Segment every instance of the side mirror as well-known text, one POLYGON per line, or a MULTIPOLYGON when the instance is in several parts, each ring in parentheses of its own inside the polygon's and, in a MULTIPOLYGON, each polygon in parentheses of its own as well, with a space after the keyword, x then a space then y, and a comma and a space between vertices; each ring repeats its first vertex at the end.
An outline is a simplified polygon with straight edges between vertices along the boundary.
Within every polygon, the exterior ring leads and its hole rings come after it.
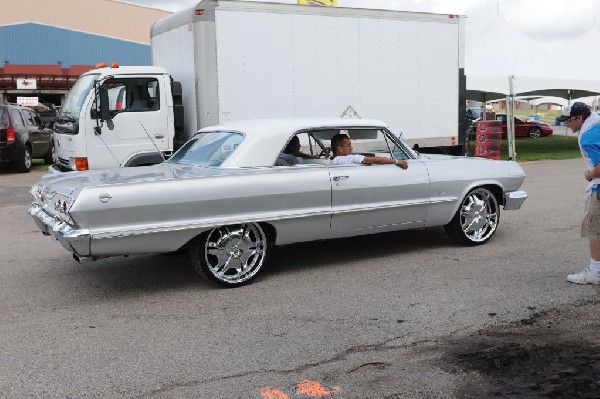
POLYGON ((107 121, 112 119, 109 107, 109 100, 108 91, 105 87, 101 87, 97 89, 99 90, 98 91, 100 103, 99 105, 100 109, 100 116, 101 120, 103 120, 107 121))

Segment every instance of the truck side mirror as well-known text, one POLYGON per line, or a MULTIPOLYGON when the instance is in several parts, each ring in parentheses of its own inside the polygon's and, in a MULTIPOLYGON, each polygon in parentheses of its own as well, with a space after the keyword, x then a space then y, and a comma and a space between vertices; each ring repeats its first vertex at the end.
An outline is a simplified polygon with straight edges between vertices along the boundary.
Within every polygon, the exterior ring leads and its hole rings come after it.
POLYGON ((100 87, 98 90, 99 94, 100 105, 100 112, 101 120, 103 120, 107 121, 112 119, 110 111, 109 102, 108 90, 104 87, 100 87))

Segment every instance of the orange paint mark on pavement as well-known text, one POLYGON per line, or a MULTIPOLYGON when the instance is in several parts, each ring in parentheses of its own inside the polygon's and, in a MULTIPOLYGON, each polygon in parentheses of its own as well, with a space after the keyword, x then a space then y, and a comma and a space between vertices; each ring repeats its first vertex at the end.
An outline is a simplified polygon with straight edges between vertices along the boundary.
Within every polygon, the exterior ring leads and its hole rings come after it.
POLYGON ((340 388, 334 388, 330 390, 325 388, 319 383, 315 381, 305 380, 297 384, 297 393, 306 395, 310 397, 330 397, 340 390, 340 388))
POLYGON ((261 391, 261 395, 266 399, 289 399, 289 397, 284 393, 277 389, 272 388, 268 387, 269 388, 265 388, 261 391))

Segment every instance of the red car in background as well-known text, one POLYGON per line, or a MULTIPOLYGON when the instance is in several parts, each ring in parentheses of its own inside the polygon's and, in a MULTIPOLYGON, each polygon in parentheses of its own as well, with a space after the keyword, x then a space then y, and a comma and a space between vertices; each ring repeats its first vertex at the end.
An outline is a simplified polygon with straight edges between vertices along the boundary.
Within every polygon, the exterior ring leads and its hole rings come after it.
MULTIPOLYGON (((537 138, 550 135, 553 133, 553 129, 547 124, 542 122, 536 121, 524 121, 520 119, 515 117, 514 119, 515 131, 515 137, 526 137, 537 138)), ((496 114, 496 120, 502 120, 502 138, 505 139, 507 138, 507 127, 506 118, 507 118, 505 114, 496 114)))

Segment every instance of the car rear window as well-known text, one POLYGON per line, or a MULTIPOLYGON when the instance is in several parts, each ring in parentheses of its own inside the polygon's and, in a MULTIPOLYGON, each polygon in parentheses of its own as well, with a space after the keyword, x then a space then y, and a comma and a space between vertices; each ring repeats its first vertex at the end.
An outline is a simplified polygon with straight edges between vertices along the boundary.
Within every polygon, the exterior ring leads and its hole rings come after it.
POLYGON ((238 132, 220 131, 214 132, 206 132, 198 133, 176 152, 167 162, 175 163, 190 164, 200 166, 216 167, 221 165, 238 147, 244 139, 244 135, 238 132))
POLYGON ((20 127, 24 126, 24 124, 20 111, 17 109, 11 109, 10 111, 14 127, 20 127))

